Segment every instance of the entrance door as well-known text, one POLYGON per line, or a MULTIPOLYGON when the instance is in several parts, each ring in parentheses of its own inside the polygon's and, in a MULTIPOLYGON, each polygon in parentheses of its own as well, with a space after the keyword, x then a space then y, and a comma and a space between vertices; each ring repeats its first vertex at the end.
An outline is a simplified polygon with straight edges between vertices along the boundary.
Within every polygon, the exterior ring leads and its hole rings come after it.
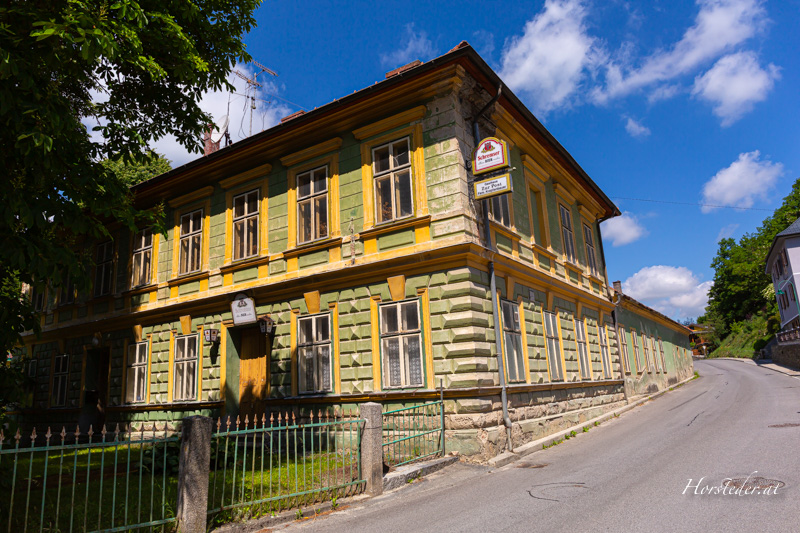
POLYGON ((97 433, 105 423, 108 391, 108 379, 110 360, 110 348, 105 348, 87 350, 86 357, 83 394, 84 398, 84 403, 80 418, 81 429, 91 425, 97 433))
POLYGON ((265 402, 268 392, 268 360, 265 340, 265 336, 256 327, 241 331, 240 361, 239 404, 239 412, 242 423, 246 414, 251 422, 256 416, 260 420, 265 411, 265 402))

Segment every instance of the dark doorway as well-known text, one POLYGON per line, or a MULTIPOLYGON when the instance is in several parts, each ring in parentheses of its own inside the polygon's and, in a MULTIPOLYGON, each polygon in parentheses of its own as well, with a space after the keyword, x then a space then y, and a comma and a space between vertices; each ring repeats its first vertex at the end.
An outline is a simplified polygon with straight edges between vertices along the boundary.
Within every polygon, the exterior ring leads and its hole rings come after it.
POLYGON ((110 348, 105 348, 87 350, 84 372, 84 386, 81 392, 83 396, 83 405, 79 422, 82 431, 87 431, 90 424, 95 432, 99 432, 106 421, 106 409, 108 398, 108 393, 110 361, 110 348))

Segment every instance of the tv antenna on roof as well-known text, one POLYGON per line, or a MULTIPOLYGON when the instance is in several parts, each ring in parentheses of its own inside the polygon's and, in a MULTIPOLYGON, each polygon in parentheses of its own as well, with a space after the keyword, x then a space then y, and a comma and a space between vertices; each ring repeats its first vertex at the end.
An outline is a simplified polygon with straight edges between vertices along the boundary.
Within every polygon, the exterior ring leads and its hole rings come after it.
POLYGON ((253 112, 256 108, 255 97, 256 87, 263 87, 263 85, 257 81, 258 76, 264 73, 277 77, 279 75, 254 59, 250 61, 261 70, 254 74, 252 78, 244 74, 236 68, 231 72, 247 82, 247 92, 252 91, 250 95, 246 97, 251 99, 250 112, 250 117, 249 136, 252 136, 252 120, 253 112))

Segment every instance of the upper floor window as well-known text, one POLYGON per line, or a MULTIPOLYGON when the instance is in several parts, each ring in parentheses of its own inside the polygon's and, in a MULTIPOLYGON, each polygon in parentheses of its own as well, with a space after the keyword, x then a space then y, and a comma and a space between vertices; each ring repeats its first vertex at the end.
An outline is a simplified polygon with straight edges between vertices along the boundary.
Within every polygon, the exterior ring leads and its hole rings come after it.
POLYGON ((147 384, 148 352, 148 341, 131 344, 128 349, 128 356, 126 368, 126 403, 139 403, 146 402, 147 384))
POLYGON ((789 267, 790 265, 788 257, 787 250, 784 248, 781 253, 782 258, 782 262, 788 272, 789 271, 789 267))
POLYGON ((173 400, 192 400, 196 399, 197 370, 197 361, 198 357, 197 348, 198 335, 193 334, 179 337, 175 339, 174 376, 173 400))
POLYGON ((373 161, 373 174, 375 194, 376 215, 377 223, 386 222, 412 215, 413 211, 412 185, 410 151, 408 138, 404 138, 372 149, 373 161))
POLYGON ((514 382, 525 381, 524 368, 524 355, 520 325, 519 309, 519 305, 509 301, 502 301, 503 337, 503 345, 505 349, 506 361, 509 382, 514 382))
POLYGON ((51 393, 50 400, 50 405, 54 407, 62 407, 66 406, 67 389, 69 374, 69 354, 58 354, 54 356, 51 393))
POLYGON ((300 393, 327 392, 332 392, 331 377, 331 345, 330 314, 323 314, 304 317, 298 319, 298 369, 300 393))
POLYGON ((593 232, 590 226, 586 224, 583 224, 584 237, 586 252, 587 265, 591 274, 597 276, 598 272, 596 261, 594 241, 593 236, 593 232))
POLYGON ((110 240, 96 245, 96 263, 94 289, 94 296, 100 296, 110 294, 112 291, 113 267, 113 244, 110 240))
POLYGON ((574 319, 575 326, 578 356, 580 366, 581 376, 584 379, 591 379, 592 375, 589 357, 588 355, 586 335, 585 324, 583 320, 574 319))
POLYGON ((62 285, 59 300, 59 304, 62 305, 70 304, 74 303, 76 294, 76 287, 71 275, 67 275, 66 279, 62 285))
POLYGON ((385 304, 380 306, 380 325, 381 349, 383 356, 384 383, 390 388, 395 387, 423 386, 423 379, 421 330, 420 325, 418 300, 385 304))
POLYGON ((576 261, 576 257, 573 230, 570 211, 563 205, 559 204, 561 226, 562 230, 562 237, 565 257, 568 262, 575 263, 576 261))
POLYGON ((183 274, 192 272, 199 271, 201 267, 201 250, 203 209, 198 210, 182 215, 180 219, 180 241, 179 274, 183 274))
POLYGON ((147 228, 137 233, 134 237, 132 263, 132 277, 131 286, 136 287, 148 284, 151 278, 151 270, 153 246, 153 237, 151 229, 147 228))
POLYGON ((34 311, 39 312, 43 311, 45 309, 46 299, 46 289, 37 289, 33 288, 31 298, 34 311))
POLYGON ((328 166, 323 166, 297 175, 297 199, 298 221, 298 243, 300 244, 323 238, 328 236, 328 166))
POLYGON ((550 371, 552 381, 561 381, 565 378, 562 366, 559 333, 557 322, 558 318, 555 313, 544 311, 543 315, 546 339, 547 355, 550 371))
POLYGON ((511 221, 508 194, 503 194, 492 197, 488 199, 489 209, 489 218, 497 223, 507 227, 511 227, 511 221))
POLYGON ((233 261, 258 255, 259 225, 259 190, 253 190, 233 198, 233 261))

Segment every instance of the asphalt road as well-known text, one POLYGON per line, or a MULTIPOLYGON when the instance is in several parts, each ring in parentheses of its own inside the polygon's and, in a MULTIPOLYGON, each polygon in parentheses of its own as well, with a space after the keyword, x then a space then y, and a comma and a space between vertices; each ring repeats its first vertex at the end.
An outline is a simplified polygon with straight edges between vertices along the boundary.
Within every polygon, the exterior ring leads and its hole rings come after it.
POLYGON ((800 532, 800 379, 740 361, 708 360, 694 364, 702 377, 555 447, 535 453, 500 469, 458 464, 394 492, 356 504, 324 516, 283 526, 280 531, 349 532, 453 532, 612 531, 616 532, 687 531, 691 532, 744 531, 800 532), (733 484, 723 487, 724 479, 749 477, 783 481, 776 494, 735 492, 733 484), (705 486, 716 487, 717 493, 699 493, 705 486))

